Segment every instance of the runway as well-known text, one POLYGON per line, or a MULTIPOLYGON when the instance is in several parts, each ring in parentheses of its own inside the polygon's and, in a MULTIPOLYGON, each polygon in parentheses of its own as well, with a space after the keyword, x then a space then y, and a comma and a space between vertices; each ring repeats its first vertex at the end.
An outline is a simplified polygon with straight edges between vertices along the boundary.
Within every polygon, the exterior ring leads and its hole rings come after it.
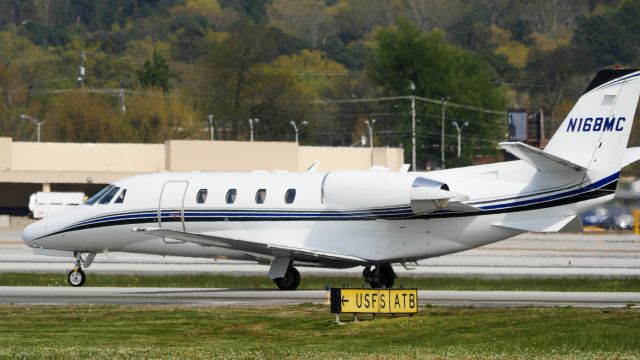
MULTIPOLYGON (((468 251, 419 261, 417 266, 410 264, 410 271, 396 264, 394 268, 400 277, 441 276, 471 276, 487 278, 577 277, 613 278, 618 277, 640 277, 640 236, 619 233, 583 234, 535 234, 531 233, 468 251)), ((116 253, 98 253, 90 268, 86 269, 88 273, 117 274, 145 274, 149 275, 206 273, 210 274, 265 275, 269 267, 251 262, 168 256, 116 253)), ((0 231, 0 272, 58 272, 62 274, 70 271, 73 259, 34 255, 31 250, 22 243, 19 230, 0 231)), ((340 270, 299 267, 301 275, 346 275, 359 276, 362 268, 340 270)))
MULTIPOLYGON (((191 288, 135 288, 89 287, 76 288, 66 287, 0 287, 0 304, 41 305, 105 304, 122 305, 159 305, 194 306, 254 306, 308 304, 325 304, 327 300, 327 292, 323 290, 303 290, 291 291, 269 290, 191 288)), ((564 292, 518 291, 441 291, 419 290, 418 295, 420 305, 491 307, 547 307, 562 306, 603 308, 640 307, 640 293, 564 292)))

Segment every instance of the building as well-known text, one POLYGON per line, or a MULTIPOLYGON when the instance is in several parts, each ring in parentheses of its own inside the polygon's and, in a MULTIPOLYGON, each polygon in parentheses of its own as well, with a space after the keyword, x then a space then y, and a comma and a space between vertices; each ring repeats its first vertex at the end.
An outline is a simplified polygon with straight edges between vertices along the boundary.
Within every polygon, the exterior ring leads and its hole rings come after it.
POLYGON ((301 146, 292 142, 256 142, 169 140, 162 144, 51 143, 13 142, 11 138, 0 138, 0 213, 22 215, 27 213, 29 195, 38 191, 81 191, 90 196, 106 184, 128 176, 145 173, 169 171, 239 171, 268 170, 303 171, 316 161, 320 161, 319 171, 348 170, 364 170, 374 165, 383 166, 395 171, 403 164, 403 148, 354 148, 301 146))

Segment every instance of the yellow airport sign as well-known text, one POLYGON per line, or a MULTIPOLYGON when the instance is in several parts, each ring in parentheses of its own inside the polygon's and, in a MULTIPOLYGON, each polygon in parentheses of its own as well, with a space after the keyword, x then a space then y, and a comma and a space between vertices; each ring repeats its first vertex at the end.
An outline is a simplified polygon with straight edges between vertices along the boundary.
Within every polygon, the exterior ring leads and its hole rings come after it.
POLYGON ((339 314, 344 313, 369 313, 373 314, 384 313, 394 314, 401 313, 417 313, 418 305, 417 289, 367 289, 347 288, 343 289, 337 288, 331 288, 331 312, 339 314))

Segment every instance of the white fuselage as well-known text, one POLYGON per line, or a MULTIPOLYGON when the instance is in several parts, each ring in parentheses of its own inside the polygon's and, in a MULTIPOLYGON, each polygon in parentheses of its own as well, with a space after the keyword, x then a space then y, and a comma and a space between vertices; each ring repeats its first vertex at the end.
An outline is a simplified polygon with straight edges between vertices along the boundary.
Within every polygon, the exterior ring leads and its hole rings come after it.
MULTIPOLYGON (((618 174, 609 174, 609 179, 590 178, 590 174, 544 174, 521 161, 508 162, 424 173, 353 172, 354 183, 337 184, 330 181, 331 173, 254 172, 250 173, 162 173, 137 176, 117 181, 112 185, 126 191, 124 201, 117 203, 113 200, 105 204, 82 205, 33 224, 26 229, 22 237, 29 246, 37 248, 90 252, 114 251, 183 256, 269 261, 272 257, 225 247, 209 246, 132 232, 133 228, 151 226, 180 231, 358 257, 372 264, 412 261, 465 250, 512 237, 528 230, 509 225, 533 220, 558 219, 578 214, 611 199, 614 193, 588 189, 587 185, 600 181, 598 186, 615 184, 618 174), (415 215, 393 180, 398 176, 398 184, 421 177, 447 184, 452 193, 460 194, 458 202, 475 207, 477 211, 449 212, 445 210, 415 215), (294 202, 286 203, 285 197, 289 189, 295 189, 294 202), (257 203, 256 198, 261 188, 267 192, 263 203, 257 203), (227 203, 228 192, 235 188, 236 194, 233 203, 227 203), (202 200, 201 190, 206 190, 206 199, 202 200), (362 183, 362 176, 372 178, 362 183)), ((313 265, 337 267, 354 265, 319 261, 313 265)), ((351 178, 349 174, 334 179, 351 178)))

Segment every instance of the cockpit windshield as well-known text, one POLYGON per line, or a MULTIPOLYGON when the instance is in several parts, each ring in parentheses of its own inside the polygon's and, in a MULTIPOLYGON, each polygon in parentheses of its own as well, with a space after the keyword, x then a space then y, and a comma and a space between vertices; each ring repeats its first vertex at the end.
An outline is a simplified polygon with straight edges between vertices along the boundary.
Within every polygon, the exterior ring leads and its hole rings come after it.
POLYGON ((104 188, 97 193, 85 202, 85 205, 92 205, 94 204, 107 193, 115 187, 112 185, 108 185, 108 186, 104 188))
POLYGON ((110 202, 119 191, 121 189, 118 187, 113 187, 99 200, 99 204, 106 204, 110 203, 110 202))

